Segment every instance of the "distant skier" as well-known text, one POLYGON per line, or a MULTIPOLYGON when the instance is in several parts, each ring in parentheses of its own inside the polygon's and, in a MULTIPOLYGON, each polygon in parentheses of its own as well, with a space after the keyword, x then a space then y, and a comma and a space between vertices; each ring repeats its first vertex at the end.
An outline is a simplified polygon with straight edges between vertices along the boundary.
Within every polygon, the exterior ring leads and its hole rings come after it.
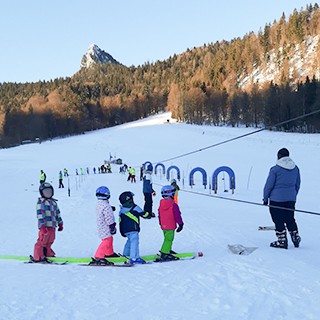
POLYGON ((123 255, 130 257, 130 263, 135 264, 143 264, 147 262, 140 258, 139 247, 140 217, 144 218, 148 218, 149 213, 144 211, 138 206, 134 202, 133 198, 134 194, 130 191, 126 191, 119 196, 119 200, 121 204, 119 215, 119 224, 120 232, 122 236, 128 238, 123 251, 123 255))
POLYGON ((63 175, 61 170, 59 173, 59 188, 64 188, 63 181, 63 175))
POLYGON ((104 258, 113 257, 118 257, 119 255, 114 252, 113 245, 113 237, 116 233, 116 225, 115 218, 113 212, 115 208, 109 204, 110 192, 106 186, 102 186, 96 189, 96 195, 97 199, 96 210, 97 226, 99 238, 101 239, 101 242, 93 257, 100 262, 106 262, 104 258))
POLYGON ((278 151, 277 158, 278 159, 276 165, 271 168, 263 191, 263 204, 268 206, 268 200, 270 205, 269 209, 272 219, 275 225, 276 235, 278 239, 270 244, 271 247, 288 249, 288 245, 286 229, 287 228, 290 234, 293 243, 295 247, 299 247, 301 239, 298 233, 298 228, 294 216, 295 203, 300 186, 300 170, 289 156, 289 151, 285 148, 283 148, 278 151))
POLYGON ((144 206, 144 211, 149 212, 150 214, 150 218, 156 216, 153 212, 153 201, 152 196, 155 196, 155 191, 153 190, 152 179, 152 174, 153 168, 152 164, 148 164, 143 177, 143 190, 145 203, 144 206))
POLYGON ((64 177, 68 177, 68 170, 65 168, 64 167, 63 174, 64 172, 64 177))
POLYGON ((177 183, 176 179, 172 179, 171 182, 171 186, 173 186, 175 190, 174 199, 175 203, 178 204, 178 194, 180 189, 177 183))
POLYGON ((36 205, 39 232, 37 241, 34 247, 34 254, 33 256, 34 262, 47 262, 46 257, 54 257, 55 253, 51 247, 54 242, 55 238, 56 227, 58 227, 58 231, 63 231, 63 223, 57 203, 57 199, 53 199, 54 190, 51 184, 45 182, 40 185, 39 190, 41 197, 38 198, 37 207, 36 205))
POLYGON ((173 255, 172 246, 175 234, 175 230, 178 232, 182 231, 184 225, 179 207, 174 201, 175 188, 172 185, 162 186, 161 193, 163 199, 160 202, 158 210, 160 227, 163 231, 164 239, 160 252, 161 253, 160 260, 176 260, 180 259, 173 255))
POLYGON ((40 172, 40 185, 46 181, 46 175, 42 169, 40 172))

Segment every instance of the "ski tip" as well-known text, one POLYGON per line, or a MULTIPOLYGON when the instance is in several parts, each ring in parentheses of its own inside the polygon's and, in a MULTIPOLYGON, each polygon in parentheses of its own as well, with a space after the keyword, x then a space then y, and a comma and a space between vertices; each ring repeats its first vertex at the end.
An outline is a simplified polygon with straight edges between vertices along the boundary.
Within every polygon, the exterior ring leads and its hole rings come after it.
POLYGON ((199 251, 201 252, 198 252, 198 257, 203 257, 203 252, 199 251))

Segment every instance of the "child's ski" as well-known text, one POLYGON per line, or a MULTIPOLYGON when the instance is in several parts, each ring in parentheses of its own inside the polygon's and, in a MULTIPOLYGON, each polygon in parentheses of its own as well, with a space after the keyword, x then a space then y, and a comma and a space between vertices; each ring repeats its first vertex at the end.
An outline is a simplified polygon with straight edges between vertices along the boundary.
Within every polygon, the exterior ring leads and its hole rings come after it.
POLYGON ((82 266, 86 266, 103 267, 130 267, 134 265, 130 264, 116 264, 107 260, 108 259, 99 259, 91 258, 91 261, 87 264, 78 264, 78 265, 82 266))

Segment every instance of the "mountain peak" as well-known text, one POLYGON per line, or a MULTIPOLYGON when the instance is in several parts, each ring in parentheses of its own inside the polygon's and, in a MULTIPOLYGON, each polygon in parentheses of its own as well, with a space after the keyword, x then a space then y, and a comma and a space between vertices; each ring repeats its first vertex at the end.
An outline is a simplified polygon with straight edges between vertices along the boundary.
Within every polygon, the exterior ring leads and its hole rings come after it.
POLYGON ((102 50, 95 44, 91 44, 88 49, 87 52, 83 55, 80 66, 82 68, 88 68, 94 65, 99 64, 111 63, 114 64, 119 64, 119 62, 114 59, 111 55, 106 52, 102 50))

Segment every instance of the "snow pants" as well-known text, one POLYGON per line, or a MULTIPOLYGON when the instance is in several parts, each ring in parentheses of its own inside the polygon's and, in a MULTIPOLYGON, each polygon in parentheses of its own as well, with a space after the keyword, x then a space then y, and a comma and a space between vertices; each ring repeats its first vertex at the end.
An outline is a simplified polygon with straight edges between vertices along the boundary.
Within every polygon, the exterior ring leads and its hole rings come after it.
POLYGON ((153 204, 152 193, 144 193, 144 198, 145 202, 144 207, 144 211, 149 213, 150 215, 152 212, 152 208, 153 204))
POLYGON ((274 208, 270 207, 270 211, 271 217, 275 225, 275 230, 279 232, 283 232, 286 228, 290 231, 298 231, 298 228, 294 217, 295 201, 281 202, 270 201, 270 206, 274 206, 291 209, 293 210, 279 209, 281 208, 274 208))
POLYGON ((174 241, 175 230, 163 230, 164 238, 164 240, 160 251, 165 254, 169 254, 172 249, 173 239, 174 241))
POLYGON ((38 235, 38 238, 36 243, 34 247, 34 254, 33 256, 35 260, 38 260, 43 259, 46 257, 53 257, 55 256, 55 252, 53 251, 51 247, 54 242, 55 238, 55 228, 49 227, 47 228, 48 232, 47 233, 43 233, 40 228, 38 235))
POLYGON ((123 254, 125 256, 129 257, 134 260, 140 257, 139 250, 139 232, 135 231, 133 231, 125 234, 126 238, 127 236, 127 241, 124 247, 123 254))
POLYGON ((114 253, 113 246, 113 238, 112 236, 104 239, 103 238, 94 256, 96 258, 102 259, 105 258, 105 255, 111 255, 114 253))

